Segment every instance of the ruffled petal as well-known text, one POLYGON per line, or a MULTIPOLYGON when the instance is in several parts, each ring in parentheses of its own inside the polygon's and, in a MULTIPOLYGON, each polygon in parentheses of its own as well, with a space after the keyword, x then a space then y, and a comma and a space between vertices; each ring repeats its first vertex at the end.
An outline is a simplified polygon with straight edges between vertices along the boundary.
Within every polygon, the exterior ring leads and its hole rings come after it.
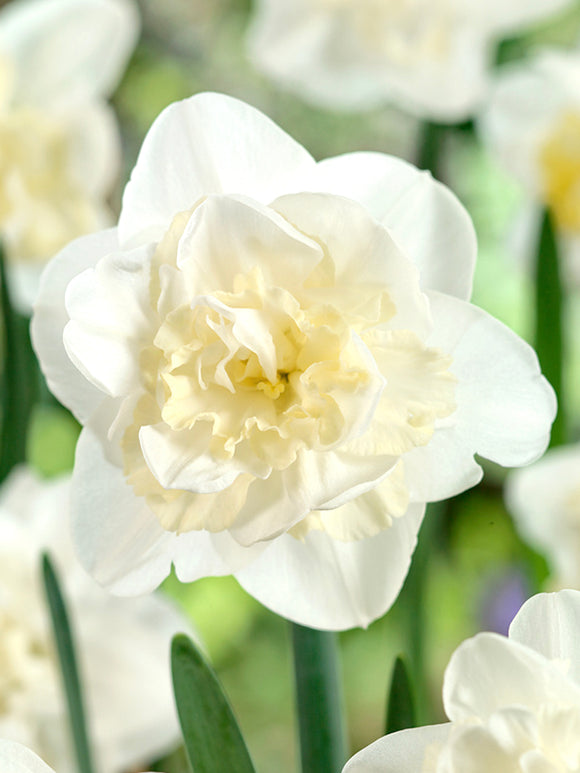
MULTIPOLYGON (((362 302, 368 304, 373 295, 370 291, 372 287, 382 290, 394 305, 396 312, 390 323, 391 328, 412 329, 423 335, 428 328, 429 321, 428 308, 424 298, 418 290, 418 276, 416 268, 406 255, 402 254, 388 232, 377 224, 363 207, 349 199, 321 194, 301 194, 284 196, 273 202, 272 207, 290 221, 302 232, 323 242, 332 261, 332 279, 339 295, 341 311, 355 313, 357 308, 350 309, 351 303, 362 302), (364 290, 359 297, 349 298, 349 291, 364 290)), ((313 278, 308 283, 312 288, 312 293, 323 292, 329 283, 313 278)))
POLYGON ((462 643, 451 657, 444 678, 443 699, 445 710, 450 720, 458 721, 476 716, 484 720, 503 707, 510 706, 527 707, 535 713, 543 705, 551 703, 555 705, 568 702, 580 706, 580 686, 567 676, 560 664, 551 662, 534 650, 518 642, 496 634, 482 633, 462 643))
POLYGON ((100 258, 118 249, 116 228, 76 239, 48 264, 42 278, 35 306, 31 329, 32 342, 49 387, 58 399, 69 408, 80 422, 85 422, 103 399, 103 393, 89 382, 75 367, 66 352, 63 341, 63 331, 69 319, 65 306, 65 292, 70 281, 81 272, 94 266, 100 258))
POLYGON ((75 276, 68 284, 65 294, 65 303, 69 318, 63 333, 64 345, 70 359, 78 369, 91 383, 111 396, 120 396, 140 388, 141 371, 139 359, 141 350, 153 337, 149 291, 149 263, 156 245, 148 245, 131 252, 105 255, 94 268, 89 268, 75 276))
POLYGON ((454 194, 429 174, 400 159, 380 153, 356 152, 324 160, 318 164, 308 185, 309 189, 326 191, 359 201, 377 220, 386 226, 406 256, 414 262, 420 273, 421 287, 447 293, 468 301, 471 295, 477 248, 475 232, 470 216, 454 194))

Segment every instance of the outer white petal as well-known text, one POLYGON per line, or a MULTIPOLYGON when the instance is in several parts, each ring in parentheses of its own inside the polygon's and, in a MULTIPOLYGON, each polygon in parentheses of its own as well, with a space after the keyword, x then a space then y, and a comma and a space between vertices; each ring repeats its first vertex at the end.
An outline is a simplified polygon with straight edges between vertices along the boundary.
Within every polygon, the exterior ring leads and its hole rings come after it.
POLYGON ((136 42, 139 24, 136 8, 130 0, 24 0, 4 7, 0 14, 0 49, 14 59, 17 78, 15 97, 18 102, 45 106, 108 95, 113 91, 125 67, 136 42))
POLYGON ((125 190, 119 224, 120 242, 124 244, 135 238, 147 240, 159 238, 166 230, 176 213, 189 209, 202 197, 211 193, 245 194, 266 204, 279 194, 300 189, 299 182, 315 163, 309 153, 261 112, 233 98, 211 93, 204 93, 171 105, 160 114, 146 136, 130 181, 125 190))
POLYGON ((546 593, 538 594, 526 601, 515 617, 509 629, 509 638, 529 647, 549 659, 557 661, 568 676, 580 687, 580 654, 578 646, 578 633, 580 629, 580 590, 563 590, 556 593, 546 593))
POLYGON ((55 773, 52 769, 41 760, 38 756, 28 749, 20 744, 10 741, 4 740, 0 740, 0 768, 3 773, 55 773))
POLYGON ((556 402, 552 388, 541 375, 536 355, 532 348, 505 326, 480 309, 462 301, 436 293, 429 293, 435 326, 427 344, 443 349, 454 358, 450 370, 457 376, 456 396, 457 410, 440 428, 436 428, 434 437, 426 446, 412 450, 405 458, 405 465, 412 498, 424 501, 450 496, 477 482, 480 474, 472 457, 475 452, 504 466, 524 465, 540 457, 548 444, 550 428, 556 412, 556 402))
POLYGON ((378 220, 387 227, 404 252, 419 268, 422 290, 432 289, 450 294, 466 300, 470 299, 477 250, 476 237, 472 221, 464 207, 449 189, 433 179, 431 175, 396 157, 370 152, 356 152, 324 160, 318 163, 308 184, 308 189, 326 191, 348 197, 359 202, 378 220))
POLYGON ((501 707, 514 705, 528 707, 535 712, 542 704, 551 703, 556 704, 569 702, 580 706, 580 686, 567 676, 559 663, 553 663, 534 650, 518 642, 493 633, 482 633, 462 643, 452 656, 445 672, 443 692, 443 701, 446 713, 452 722, 477 716, 484 720, 501 707))
POLYGON ((67 354, 63 342, 63 330, 69 319, 65 306, 65 292, 70 281, 83 271, 95 265, 100 258, 118 249, 116 229, 112 229, 76 239, 61 251, 47 266, 43 275, 35 306, 31 329, 32 342, 50 389, 63 404, 70 409, 80 422, 85 422, 103 398, 102 392, 88 382, 72 363, 67 354))
MULTIPOLYGON (((394 519, 392 527, 375 537, 353 542, 337 542, 321 532, 310 532, 302 542, 288 535, 279 536, 251 565, 235 574, 242 587, 267 607, 291 620, 317 629, 342 630, 357 626, 365 627, 384 613, 396 599, 407 573, 424 509, 423 505, 412 505, 404 517, 394 519)), ((356 500, 343 507, 356 508, 356 500)))
POLYGON ((383 737, 363 749, 348 761, 344 768, 342 773, 422 773, 425 752, 432 744, 444 744, 447 738, 451 727, 449 723, 427 726, 400 731, 383 737))
MULTIPOLYGON (((85 428, 79 437, 73 476, 72 529, 79 559, 91 575, 100 583, 116 594, 130 596, 149 592, 158 586, 169 573, 173 559, 180 579, 191 581, 205 576, 229 574, 231 570, 218 553, 210 534, 202 531, 179 535, 164 530, 143 499, 137 496, 126 482, 121 469, 106 460, 102 444, 89 428, 85 428)), ((231 555, 240 564, 242 559, 225 539, 215 541, 224 555, 231 555)))
POLYGON ((569 500, 580 485, 580 444, 552 449, 539 461, 530 467, 513 472, 508 479, 505 491, 506 503, 522 536, 538 549, 545 552, 558 578, 572 587, 580 583, 580 567, 578 563, 578 526, 569 522, 570 517, 567 513, 570 507, 569 500))

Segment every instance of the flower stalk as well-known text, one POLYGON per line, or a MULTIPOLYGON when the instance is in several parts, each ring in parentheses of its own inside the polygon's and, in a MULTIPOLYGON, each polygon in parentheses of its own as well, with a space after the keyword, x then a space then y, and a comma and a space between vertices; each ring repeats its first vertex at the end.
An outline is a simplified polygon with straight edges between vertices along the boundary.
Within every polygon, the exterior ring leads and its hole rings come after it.
POLYGON ((296 624, 292 624, 292 636, 295 674, 296 704, 299 727, 302 773, 336 773, 341 770, 347 758, 342 689, 339 668, 337 637, 333 632, 315 630, 296 624))

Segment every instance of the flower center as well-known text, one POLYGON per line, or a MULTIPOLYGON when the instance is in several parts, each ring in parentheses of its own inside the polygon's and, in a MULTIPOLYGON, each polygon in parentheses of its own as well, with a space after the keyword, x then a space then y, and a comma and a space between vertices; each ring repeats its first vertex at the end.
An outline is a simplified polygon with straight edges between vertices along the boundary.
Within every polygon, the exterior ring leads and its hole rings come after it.
POLYGON ((546 202, 553 213, 559 226, 564 229, 575 231, 580 230, 580 113, 568 112, 562 114, 540 148, 539 161, 546 202))
POLYGON ((95 208, 71 173, 69 140, 57 121, 35 109, 22 107, 0 111, 0 227, 9 258, 20 260, 43 260, 55 253, 69 241, 97 227, 98 220, 95 208))

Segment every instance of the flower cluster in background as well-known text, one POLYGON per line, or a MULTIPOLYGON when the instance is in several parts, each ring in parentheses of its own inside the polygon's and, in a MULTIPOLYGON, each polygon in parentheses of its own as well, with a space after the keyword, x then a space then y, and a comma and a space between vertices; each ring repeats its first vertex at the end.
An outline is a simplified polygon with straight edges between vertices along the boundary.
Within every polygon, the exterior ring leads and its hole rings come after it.
POLYGON ((0 480, 19 461, 0 488, 0 740, 0 768, 8 773, 70 773, 76 769, 39 573, 41 553, 48 551, 60 573, 75 628, 97 773, 129 773, 137 768, 186 773, 171 686, 168 645, 174 632, 196 630, 231 698, 258 770, 296 770, 288 620, 313 629, 340 631, 350 743, 349 773, 577 770, 580 707, 574 651, 580 620, 576 591, 533 596, 540 591, 580 586, 580 349, 580 9, 577 0, 253 0, 7 0, 0 9, 0 239, 3 255, 0 480), (403 650, 418 678, 419 726, 381 739, 390 663, 403 650), (24 385, 35 395, 18 428, 24 385), (25 331, 32 315, 32 353, 25 331))

